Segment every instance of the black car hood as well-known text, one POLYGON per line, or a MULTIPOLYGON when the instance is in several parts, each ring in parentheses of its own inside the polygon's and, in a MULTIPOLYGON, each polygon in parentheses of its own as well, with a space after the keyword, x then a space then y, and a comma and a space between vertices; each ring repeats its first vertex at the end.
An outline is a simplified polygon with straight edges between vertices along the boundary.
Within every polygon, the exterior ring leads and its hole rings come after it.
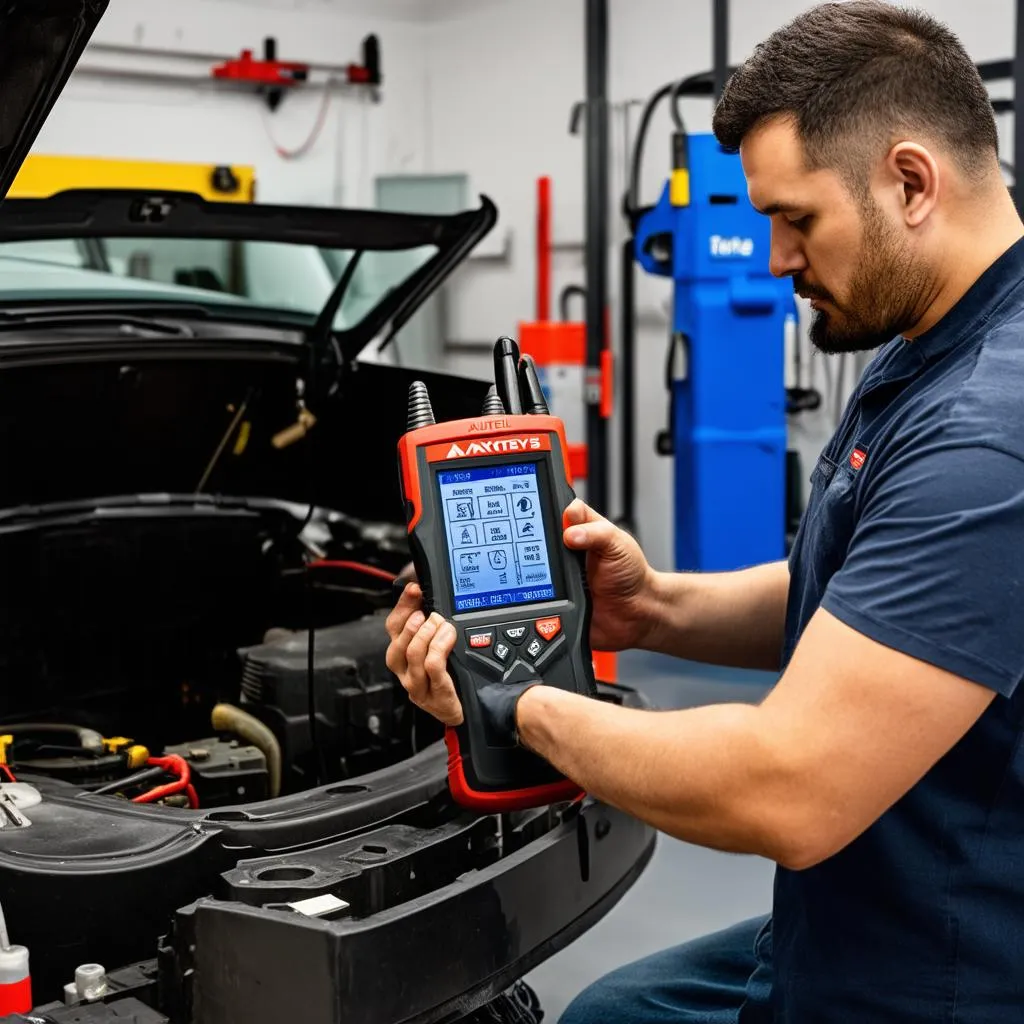
MULTIPOLYGON (((394 446, 404 427, 405 394, 414 376, 428 381, 442 419, 478 412, 486 383, 358 359, 371 340, 385 345, 496 223, 497 209, 484 195, 477 208, 449 215, 206 201, 193 193, 82 189, 41 198, 0 200, 0 243, 62 239, 151 238, 268 242, 364 253, 431 248, 432 255, 383 292, 356 320, 335 331, 335 313, 347 282, 347 269, 317 317, 201 301, 48 300, 44 283, 35 297, 0 296, 0 418, 20 439, 6 449, 0 509, 39 515, 67 503, 134 495, 215 495, 309 502, 311 488, 318 504, 359 516, 391 518, 400 507, 394 470, 394 446), (318 419, 313 438, 318 455, 338 462, 312 487, 306 443, 275 448, 274 437, 295 421, 298 386, 318 419), (45 417, 29 415, 39 401, 47 406, 45 417), (39 429, 21 429, 30 417, 39 429)), ((8 188, 106 8, 108 0, 0 0, 0 199, 8 188)))
POLYGON ((5 196, 49 112, 73 70, 107 6, 107 0, 5 0, 0 5, 0 197, 5 196))
POLYGON ((347 362, 355 359, 371 338, 383 334, 382 345, 401 328, 497 222, 496 206, 484 195, 479 208, 449 215, 390 212, 381 210, 210 202, 192 193, 94 189, 65 191, 48 198, 9 199, 0 204, 0 242, 116 237, 125 238, 168 238, 288 243, 360 252, 387 252, 433 246, 434 255, 383 295, 358 323, 343 331, 331 331, 335 299, 345 287, 345 275, 307 335, 314 345, 332 335, 347 362))

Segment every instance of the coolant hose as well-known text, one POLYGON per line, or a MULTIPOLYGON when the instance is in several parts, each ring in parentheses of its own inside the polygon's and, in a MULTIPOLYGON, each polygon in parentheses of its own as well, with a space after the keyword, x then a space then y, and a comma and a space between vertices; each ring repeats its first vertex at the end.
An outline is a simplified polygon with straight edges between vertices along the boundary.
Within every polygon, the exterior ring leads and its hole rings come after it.
POLYGON ((213 709, 211 715, 212 726, 217 731, 234 733, 261 751, 266 758, 268 770, 270 797, 276 797, 280 794, 281 782, 282 758, 280 746, 274 733, 262 722, 252 715, 231 704, 219 702, 213 709))

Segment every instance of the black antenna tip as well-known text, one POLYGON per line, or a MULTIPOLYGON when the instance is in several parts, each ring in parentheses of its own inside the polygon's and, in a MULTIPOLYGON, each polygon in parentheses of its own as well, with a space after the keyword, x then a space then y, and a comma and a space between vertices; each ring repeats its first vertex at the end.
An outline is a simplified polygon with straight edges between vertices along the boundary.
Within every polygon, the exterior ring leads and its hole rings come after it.
POLYGON ((507 413, 513 415, 521 414, 522 410, 518 379, 519 347, 511 337, 501 336, 494 345, 494 378, 498 394, 507 413))
POLYGON ((482 410, 482 415, 487 416, 503 415, 506 412, 497 390, 496 386, 492 384, 489 388, 485 397, 482 410))
POLYGON ((524 412, 536 415, 549 415, 549 409, 543 392, 532 356, 524 354, 520 362, 519 369, 520 385, 524 412))
POLYGON ((435 420, 427 387, 423 381, 415 381, 410 385, 408 401, 407 430, 410 431, 434 424, 435 420))

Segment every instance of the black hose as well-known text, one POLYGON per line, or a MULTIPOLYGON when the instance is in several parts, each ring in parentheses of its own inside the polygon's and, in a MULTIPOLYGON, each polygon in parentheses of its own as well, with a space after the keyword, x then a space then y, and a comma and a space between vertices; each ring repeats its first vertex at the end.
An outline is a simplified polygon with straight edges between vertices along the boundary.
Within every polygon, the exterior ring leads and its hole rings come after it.
POLYGON ((686 131, 679 104, 680 94, 687 84, 688 79, 681 79, 671 88, 671 94, 670 111, 675 130, 686 135, 686 131))
MULTIPOLYGON (((682 119, 676 104, 680 96, 693 96, 714 97, 714 80, 711 72, 703 72, 665 84, 649 98, 640 119, 634 145, 630 176, 625 199, 625 215, 632 223, 640 211, 639 198, 639 182, 647 133, 651 119, 658 104, 667 96, 672 95, 674 99, 673 119, 677 129, 682 131, 682 119), (679 120, 674 120, 678 114, 679 120)), ((727 70, 730 75, 737 69, 730 67, 727 70)))
POLYGON ((145 782, 158 779, 165 775, 165 769, 161 767, 151 767, 136 772, 120 780, 105 784, 91 791, 87 791, 87 795, 104 795, 139 785, 145 782))
POLYGON ((641 172, 644 148, 651 119, 658 105, 678 84, 674 82, 664 86, 649 98, 643 110, 634 143, 631 168, 625 203, 625 215, 631 219, 639 213, 639 180, 641 172))
POLYGON ((583 286, 572 284, 562 289, 559 296, 559 309, 560 321, 564 323, 569 322, 569 302, 572 297, 579 297, 586 300, 586 290, 583 286))
POLYGON ((16 736, 42 738, 57 736, 77 739, 78 743, 76 747, 67 749, 79 754, 103 754, 105 750, 102 736, 94 729, 73 724, 38 722, 23 722, 0 725, 0 732, 16 736))

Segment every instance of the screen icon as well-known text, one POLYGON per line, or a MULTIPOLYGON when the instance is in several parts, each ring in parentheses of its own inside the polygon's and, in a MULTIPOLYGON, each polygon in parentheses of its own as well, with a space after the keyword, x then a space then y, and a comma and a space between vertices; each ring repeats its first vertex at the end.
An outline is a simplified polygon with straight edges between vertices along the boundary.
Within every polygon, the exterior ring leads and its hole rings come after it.
POLYGON ((482 496, 477 499, 479 505, 480 517, 485 519, 500 518, 508 518, 508 495, 497 494, 495 495, 486 495, 482 496))
POLYGON ((507 553, 502 549, 498 549, 488 552, 488 559, 492 568, 496 570, 504 570, 507 566, 507 553))
POLYGON ((519 560, 523 565, 543 565, 546 561, 544 549, 542 544, 538 542, 522 543, 518 544, 519 560))
POLYGON ((460 572, 479 572, 481 551, 470 551, 468 552, 460 552, 460 572))
POLYGON ((537 513, 537 501, 536 494, 527 494, 513 495, 512 500, 514 515, 517 520, 534 519, 537 513))
POLYGON ((529 519, 516 519, 517 537, 524 539, 530 539, 539 536, 539 525, 535 520, 529 519))
POLYGON ((448 515, 449 520, 458 523, 477 518, 475 505, 472 497, 465 497, 453 498, 447 500, 448 515))
POLYGON ((488 522, 484 524, 485 542, 491 544, 507 543, 512 540, 511 533, 511 524, 507 519, 502 521, 488 522))

